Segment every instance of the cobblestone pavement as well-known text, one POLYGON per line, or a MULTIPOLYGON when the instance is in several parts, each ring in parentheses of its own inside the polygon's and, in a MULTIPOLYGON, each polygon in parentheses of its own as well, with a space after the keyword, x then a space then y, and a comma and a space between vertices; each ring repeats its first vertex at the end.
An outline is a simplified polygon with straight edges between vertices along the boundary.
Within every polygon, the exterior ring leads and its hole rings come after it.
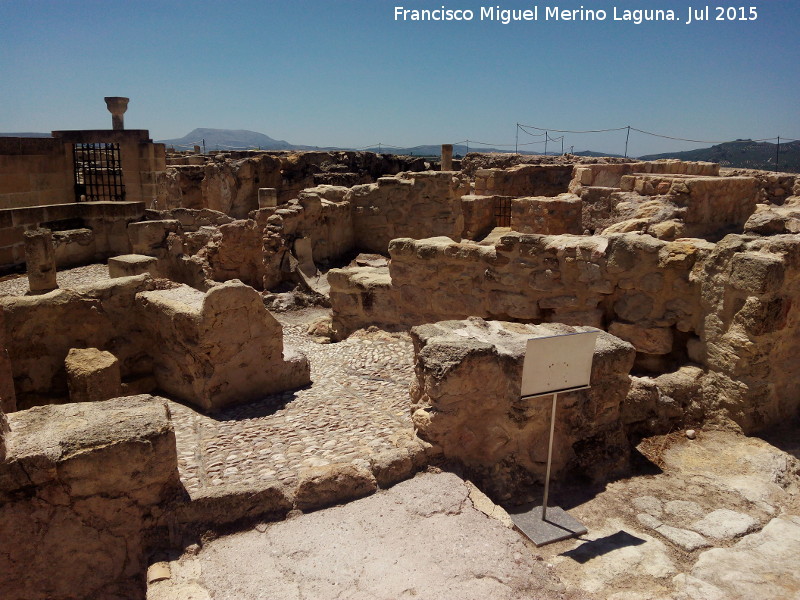
POLYGON ((242 483, 250 485, 275 478, 291 488, 296 484, 299 470, 304 467, 363 461, 405 445, 412 432, 408 396, 408 390, 413 372, 413 349, 409 337, 401 334, 354 337, 336 344, 318 344, 305 335, 305 326, 276 315, 284 324, 284 344, 296 347, 307 355, 311 364, 312 385, 304 389, 273 395, 261 400, 208 416, 175 402, 170 402, 176 434, 181 478, 189 494, 204 487, 242 483))
MULTIPOLYGON (((91 283, 103 279, 108 279, 108 267, 104 264, 93 264, 84 266, 61 270, 58 271, 56 276, 59 287, 64 288, 70 288, 91 283)), ((28 278, 24 274, 16 277, 12 276, 0 281, 0 296, 23 296, 29 291, 28 278)))

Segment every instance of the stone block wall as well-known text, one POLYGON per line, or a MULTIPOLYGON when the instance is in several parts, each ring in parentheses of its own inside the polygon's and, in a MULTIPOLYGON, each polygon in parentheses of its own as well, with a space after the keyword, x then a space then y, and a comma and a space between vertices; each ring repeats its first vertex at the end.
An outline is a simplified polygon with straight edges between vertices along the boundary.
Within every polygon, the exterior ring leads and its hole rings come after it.
POLYGON ((516 165, 506 169, 493 168, 476 170, 474 175, 475 185, 474 193, 478 195, 525 196, 555 196, 568 191, 569 184, 573 175, 573 167, 570 163, 566 165, 516 165))
POLYGON ((42 227, 53 230, 56 244, 56 261, 58 266, 67 266, 105 259, 109 256, 131 251, 126 228, 128 224, 142 218, 144 214, 144 204, 140 202, 85 202, 0 210, 0 272, 25 264, 24 247, 24 232, 42 227))
POLYGON ((0 461, 0 534, 3 550, 0 554, 0 578, 3 598, 10 600, 65 600, 74 598, 145 599, 144 577, 151 547, 167 542, 167 512, 180 495, 175 439, 166 404, 148 395, 100 402, 38 407, 8 415, 6 462, 0 461))
POLYGON ((517 232, 553 235, 564 234, 574 234, 579 235, 583 233, 582 218, 583 203, 580 197, 566 193, 553 197, 533 197, 517 198, 511 201, 511 229, 517 232))
POLYGON ((213 288, 205 294, 184 285, 172 289, 140 292, 136 297, 153 346, 154 374, 159 387, 174 396, 207 411, 259 398, 276 392, 303 386, 310 382, 309 364, 304 356, 283 346, 281 326, 265 308, 259 294, 252 288, 237 281, 230 281, 213 288))
POLYGON ((18 408, 23 409, 34 405, 65 401, 68 396, 68 386, 64 362, 71 348, 96 348, 109 351, 119 359, 123 381, 152 372, 152 361, 148 353, 150 345, 144 334, 144 324, 134 304, 135 293, 155 288, 154 282, 147 274, 135 277, 118 278, 78 290, 58 289, 40 296, 10 297, 0 298, 0 309, 4 312, 6 345, 11 363, 18 408))
POLYGON ((717 177, 720 173, 720 167, 717 163, 697 162, 687 162, 674 159, 665 159, 648 162, 636 162, 609 164, 584 164, 576 165, 569 187, 570 192, 580 195, 582 188, 588 186, 621 188, 620 182, 623 176, 635 174, 692 175, 710 177, 717 177))
POLYGON ((391 240, 401 237, 425 237, 445 235, 455 240, 460 239, 464 226, 464 220, 461 211, 461 197, 469 193, 470 189, 468 180, 451 172, 423 172, 425 173, 402 174, 396 177, 382 177, 374 184, 355 186, 343 198, 352 205, 355 246, 363 251, 379 253, 385 253, 391 240))
POLYGON ((389 247, 392 259, 388 270, 349 268, 330 272, 331 300, 333 307, 333 329, 338 339, 370 324, 406 326, 471 316, 528 322, 554 322, 601 327, 632 343, 637 349, 635 368, 638 373, 667 373, 694 362, 705 371, 697 400, 686 399, 686 416, 734 421, 749 432, 797 415, 796 368, 789 357, 798 351, 792 327, 797 316, 792 298, 797 298, 797 254, 800 250, 799 235, 763 237, 730 235, 717 245, 700 239, 684 239, 668 242, 638 234, 617 234, 606 237, 544 236, 511 233, 502 237, 494 247, 439 238, 425 240, 395 239, 389 247))
MULTIPOLYGON (((521 400, 520 388, 527 339, 590 330, 558 324, 528 325, 471 318, 465 321, 446 321, 414 327, 411 332, 415 350, 415 378, 411 389, 413 421, 418 434, 446 458, 459 461, 481 488, 497 498, 515 497, 533 482, 543 483, 547 459, 551 403, 551 396, 521 400)), ((633 364, 635 350, 630 344, 606 333, 601 333, 595 349, 591 379, 592 389, 559 395, 554 443, 553 475, 557 478, 566 468, 577 468, 590 477, 618 473, 627 466, 628 446, 620 415, 630 385, 628 374, 633 364)))
POLYGON ((0 141, 0 210, 5 209, 74 202, 72 171, 71 149, 60 141, 52 138, 32 138, 2 137, 0 141))
POLYGON ((309 380, 308 362, 303 355, 283 346, 281 327, 264 307, 259 293, 238 281, 218 285, 206 294, 185 286, 153 279, 147 274, 117 278, 74 290, 60 289, 38 296, 0 298, 0 308, 4 313, 6 342, 19 409, 41 404, 64 402, 68 395, 65 360, 71 348, 93 348, 109 352, 118 360, 123 384, 154 376, 157 387, 209 411, 227 404, 242 402, 306 384, 309 380))

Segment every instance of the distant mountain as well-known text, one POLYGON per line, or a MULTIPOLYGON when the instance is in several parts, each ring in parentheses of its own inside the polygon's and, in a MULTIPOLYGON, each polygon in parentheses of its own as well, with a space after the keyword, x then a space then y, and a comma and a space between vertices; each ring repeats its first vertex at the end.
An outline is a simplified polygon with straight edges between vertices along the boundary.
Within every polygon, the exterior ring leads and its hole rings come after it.
POLYGON ((181 138, 162 140, 157 141, 173 147, 177 150, 191 150, 195 145, 202 146, 205 141, 205 150, 251 149, 274 150, 284 150, 293 149, 292 145, 283 140, 276 140, 261 133, 245 130, 237 130, 202 128, 197 128, 181 138))
MULTIPOLYGON (((751 140, 737 140, 705 148, 681 152, 648 155, 639 157, 643 160, 654 160, 666 158, 675 158, 688 161, 705 161, 718 163, 724 167, 759 169, 774 171, 776 166, 776 158, 777 144, 765 142, 755 142, 751 140)), ((781 143, 778 170, 792 172, 800 172, 800 140, 788 143, 781 143)))
POLYGON ((25 132, 13 133, 4 133, 0 132, 0 137, 25 137, 32 138, 30 137, 40 138, 44 137, 48 138, 52 136, 50 133, 25 132))

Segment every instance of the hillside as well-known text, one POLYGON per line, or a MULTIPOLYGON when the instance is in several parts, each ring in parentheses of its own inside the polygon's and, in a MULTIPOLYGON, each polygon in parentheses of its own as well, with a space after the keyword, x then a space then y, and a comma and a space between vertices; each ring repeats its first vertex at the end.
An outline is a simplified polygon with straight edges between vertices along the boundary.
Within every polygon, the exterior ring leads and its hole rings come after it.
MULTIPOLYGON (((755 142, 751 140, 738 140, 705 148, 681 152, 648 155, 639 157, 644 160, 653 160, 665 158, 675 158, 688 161, 706 161, 719 163, 723 167, 747 168, 768 170, 772 171, 776 170, 776 144, 765 142, 755 142)), ((800 140, 785 144, 781 142, 779 171, 800 172, 800 140)))

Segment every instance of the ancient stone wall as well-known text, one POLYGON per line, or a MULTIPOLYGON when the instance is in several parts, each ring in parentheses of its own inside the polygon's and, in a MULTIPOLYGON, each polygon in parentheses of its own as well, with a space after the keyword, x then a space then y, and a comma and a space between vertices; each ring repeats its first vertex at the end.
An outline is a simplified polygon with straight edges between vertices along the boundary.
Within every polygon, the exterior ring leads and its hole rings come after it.
MULTIPOLYGON (((415 378, 411 389, 413 421, 418 434, 446 458, 458 460, 485 491, 497 498, 510 498, 533 482, 543 483, 547 459, 551 402, 551 396, 522 400, 519 395, 527 339, 590 330, 557 324, 528 325, 471 318, 465 321, 446 321, 413 327, 411 333, 415 348, 415 378)), ((636 352, 631 345, 606 333, 601 333, 594 354, 590 390, 560 395, 554 448, 553 474, 556 478, 565 468, 578 467, 585 475, 606 477, 627 467, 628 445, 619 416, 630 384, 628 375, 636 352)))
POLYGON ((697 162, 687 162, 674 159, 666 159, 648 162, 634 162, 610 164, 579 164, 574 170, 572 179, 569 183, 569 191, 580 196, 581 188, 588 186, 621 188, 620 182, 623 176, 635 174, 691 175, 698 176, 715 177, 719 175, 721 169, 717 163, 697 162))
POLYGON ((205 294, 186 286, 165 290, 147 291, 137 294, 136 301, 141 307, 141 316, 148 330, 152 348, 154 374, 159 387, 171 395, 208 411, 259 398, 274 393, 303 386, 310 382, 309 364, 304 355, 283 346, 281 326, 265 308, 259 293, 238 281, 232 281, 215 287, 205 294))
POLYGON ((3 598, 10 600, 63 600, 75 598, 144 599, 144 576, 151 547, 167 543, 167 510, 180 494, 175 438, 165 403, 148 395, 100 402, 38 407, 9 415, 6 462, 0 461, 0 537, 3 549, 0 553, 0 578, 3 598))
POLYGON ((557 322, 600 327, 633 344, 637 350, 635 367, 638 373, 669 373, 692 361, 709 372, 699 404, 685 413, 696 417, 730 419, 749 431, 794 415, 798 405, 792 377, 783 377, 782 372, 795 373, 791 365, 780 362, 795 352, 791 326, 795 318, 791 298, 796 297, 795 255, 800 247, 798 235, 761 238, 731 235, 717 245, 696 238, 667 242, 640 234, 617 234, 606 237, 544 236, 510 233, 493 246, 436 238, 425 240, 397 239, 390 244, 390 269, 350 267, 330 272, 334 335, 340 338, 361 327, 376 324, 395 328, 469 316, 529 322, 557 322), (766 357, 774 353, 783 370, 773 370, 766 357))
POLYGON ((55 401, 65 401, 68 395, 67 380, 64 362, 70 348, 97 348, 109 351, 119 359, 123 379, 133 379, 152 372, 152 362, 148 353, 150 345, 144 334, 145 324, 134 304, 135 293, 155 288, 154 281, 146 275, 134 277, 112 279, 80 290, 58 289, 40 296, 14 297, 0 298, 0 306, 5 314, 5 328, 7 348, 11 361, 18 408, 22 409, 55 401))
POLYGON ((70 148, 58 140, 51 138, 33 138, 1 137, 0 142, 0 209, 20 208, 32 206, 61 204, 74 201, 71 153, 70 148))
POLYGON ((464 224, 461 208, 461 197, 469 193, 470 189, 468 180, 451 172, 426 172, 410 174, 402 174, 396 177, 381 177, 376 184, 357 186, 350 189, 344 199, 352 204, 355 247, 368 252, 385 253, 390 241, 398 237, 447 236, 455 240, 460 239, 464 224))
POLYGON ((554 196, 567 192, 573 173, 573 167, 570 163, 562 165, 516 165, 506 169, 480 169, 475 172, 474 179, 475 188, 474 193, 478 195, 523 196, 554 196))
POLYGON ((128 224, 142 218, 144 214, 144 204, 140 202, 84 202, 0 210, 0 270, 11 269, 24 264, 24 231, 43 227, 52 230, 55 238, 56 261, 58 266, 68 266, 102 260, 112 255, 130 252, 130 245, 126 229, 128 224))
POLYGON ((259 152, 219 152, 201 165, 171 166, 166 175, 167 194, 164 205, 157 208, 209 208, 223 212, 239 219, 247 217, 250 211, 258 209, 257 192, 259 188, 274 188, 278 190, 278 204, 284 204, 297 197, 302 190, 320 185, 351 186, 375 182, 381 176, 394 175, 403 171, 423 171, 428 167, 421 158, 381 155, 367 152, 322 151, 318 152, 259 152))
POLYGON ((217 286, 207 293, 143 275, 111 279, 74 290, 60 289, 38 296, 0 298, 0 309, 4 311, 6 340, 16 394, 18 408, 66 401, 68 394, 65 360, 71 348, 94 348, 110 352, 118 361, 123 384, 132 390, 148 384, 150 392, 156 386, 207 410, 307 384, 309 378, 307 361, 303 355, 283 347, 281 328, 264 307, 259 294, 238 280, 217 286))

